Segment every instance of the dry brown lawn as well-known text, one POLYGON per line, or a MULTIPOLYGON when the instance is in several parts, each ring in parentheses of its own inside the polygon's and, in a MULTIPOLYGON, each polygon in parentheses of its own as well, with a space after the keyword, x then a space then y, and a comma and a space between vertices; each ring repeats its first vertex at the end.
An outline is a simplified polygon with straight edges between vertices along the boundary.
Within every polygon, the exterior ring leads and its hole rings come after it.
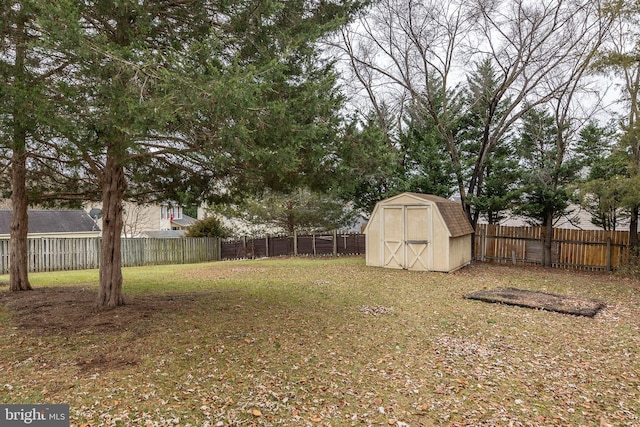
POLYGON ((94 311, 97 272, 72 272, 31 275, 35 291, 12 293, 0 286, 0 403, 69 403, 73 426, 224 426, 247 425, 329 426, 556 426, 640 426, 640 282, 614 275, 476 264, 452 274, 410 272, 366 267, 362 258, 280 259, 125 269, 126 306, 110 311, 94 311), (470 292, 498 287, 511 287, 602 300, 608 305, 593 318, 463 299, 470 292))

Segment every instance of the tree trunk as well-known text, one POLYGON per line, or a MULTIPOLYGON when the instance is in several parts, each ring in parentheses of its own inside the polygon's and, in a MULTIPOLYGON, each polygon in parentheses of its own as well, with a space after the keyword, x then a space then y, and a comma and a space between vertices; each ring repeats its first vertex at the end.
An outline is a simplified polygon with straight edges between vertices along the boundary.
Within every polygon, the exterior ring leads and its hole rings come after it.
POLYGON ((99 275, 100 279, 97 306, 101 308, 113 308, 124 304, 122 292, 121 234, 123 226, 123 202, 126 186, 124 167, 118 163, 116 159, 108 153, 107 159, 102 178, 103 191, 102 198, 102 223, 101 258, 99 275))
MULTIPOLYGON (((12 160, 12 192, 11 196, 12 206, 12 220, 10 228, 10 290, 15 291, 28 290, 32 289, 28 279, 28 255, 27 246, 28 224, 28 206, 25 183, 26 181, 26 155, 23 144, 22 149, 14 149, 12 160)), ((24 142, 24 131, 21 136, 24 142)))
POLYGON ((545 221, 544 225, 545 229, 544 232, 545 234, 543 252, 543 260, 542 258, 543 267, 552 267, 552 249, 553 227, 553 213, 554 213, 552 209, 547 209, 545 213, 545 221))
MULTIPOLYGON (((22 99, 23 94, 18 93, 14 99, 13 112, 13 137, 12 146, 13 152, 11 162, 11 182, 12 220, 10 228, 10 291, 30 290, 31 286, 28 279, 28 256, 27 247, 28 225, 28 203, 26 189, 26 163, 27 155, 26 151, 27 133, 25 126, 27 107, 22 99)), ((15 70, 15 88, 24 89, 28 84, 24 66, 26 56, 25 35, 25 18, 21 16, 16 20, 16 33, 15 70)))
POLYGON ((640 206, 635 205, 631 211, 630 221, 629 236, 629 242, 631 253, 635 255, 640 255, 640 243, 638 240, 638 230, 639 216, 640 206))

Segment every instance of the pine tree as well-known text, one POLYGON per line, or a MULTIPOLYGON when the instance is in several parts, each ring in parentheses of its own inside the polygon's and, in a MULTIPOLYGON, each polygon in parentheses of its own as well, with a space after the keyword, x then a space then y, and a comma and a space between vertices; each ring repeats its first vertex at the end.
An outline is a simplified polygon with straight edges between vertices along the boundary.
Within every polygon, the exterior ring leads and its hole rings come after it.
POLYGON ((523 125, 515 142, 524 170, 522 176, 522 197, 519 205, 513 212, 529 218, 532 224, 545 226, 545 245, 543 249, 543 266, 551 266, 551 232, 554 220, 567 212, 571 198, 571 189, 570 185, 574 183, 581 165, 574 157, 569 157, 558 143, 558 133, 563 131, 557 127, 553 116, 541 109, 531 109, 523 118, 523 125))

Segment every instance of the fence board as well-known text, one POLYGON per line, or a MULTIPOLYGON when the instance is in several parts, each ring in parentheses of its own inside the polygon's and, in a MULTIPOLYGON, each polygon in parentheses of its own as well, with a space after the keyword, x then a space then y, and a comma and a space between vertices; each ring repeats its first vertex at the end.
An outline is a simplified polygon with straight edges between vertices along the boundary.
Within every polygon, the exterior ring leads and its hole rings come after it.
MULTIPOLYGON (((552 239, 552 265, 556 267, 565 267, 594 270, 607 270, 614 269, 620 266, 621 260, 626 252, 629 240, 629 232, 622 231, 554 229, 552 239)), ((479 224, 476 229, 475 250, 475 259, 501 263, 522 263, 541 264, 544 239, 544 227, 507 227, 484 224, 479 224)))
MULTIPOLYGON (((123 238, 121 242, 122 262, 123 267, 168 264, 193 263, 220 260, 220 239, 212 238, 155 239, 147 238, 123 238)), ((34 272, 89 269, 99 268, 101 238, 29 238, 27 242, 28 251, 29 271, 34 272)), ((10 242, 7 238, 0 241, 0 275, 9 273, 10 249, 10 242)))
MULTIPOLYGON (((124 267, 166 264, 203 262, 224 259, 256 258, 268 256, 313 255, 363 255, 366 249, 365 235, 360 233, 330 234, 261 237, 252 239, 245 238, 223 241, 213 238, 168 239, 134 238, 122 239, 122 261, 124 267)), ((552 245, 552 266, 599 270, 616 269, 626 255, 628 243, 628 231, 592 231, 561 229, 554 229, 552 245)), ((544 230, 540 227, 508 227, 482 224, 477 226, 474 251, 476 259, 491 262, 525 264, 541 264, 544 230)), ((29 238, 28 243, 29 272, 98 268, 100 260, 100 238, 29 238)), ((9 240, 0 240, 0 274, 8 274, 10 246, 9 240)))
POLYGON ((365 236, 361 233, 332 233, 330 234, 321 234, 284 236, 248 238, 226 240, 221 243, 221 259, 259 258, 265 256, 279 256, 302 255, 310 256, 327 255, 361 255, 365 253, 365 236), (267 239, 269 244, 266 246, 267 239))

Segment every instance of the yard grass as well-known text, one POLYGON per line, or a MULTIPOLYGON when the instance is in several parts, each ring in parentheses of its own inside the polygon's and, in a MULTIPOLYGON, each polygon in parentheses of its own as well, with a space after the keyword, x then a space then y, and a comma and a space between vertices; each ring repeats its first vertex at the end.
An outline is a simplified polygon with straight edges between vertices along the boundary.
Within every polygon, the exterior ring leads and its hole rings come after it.
POLYGON ((477 264, 451 274, 413 272, 365 267, 363 258, 277 259, 124 269, 126 306, 98 313, 92 309, 98 275, 93 271, 31 274, 34 292, 11 293, 0 287, 0 403, 69 403, 74 426, 190 426, 279 425, 301 426, 562 425, 579 426, 640 425, 640 282, 612 275, 477 264), (608 304, 594 319, 463 299, 463 294, 492 287, 512 287, 600 299, 608 304))

